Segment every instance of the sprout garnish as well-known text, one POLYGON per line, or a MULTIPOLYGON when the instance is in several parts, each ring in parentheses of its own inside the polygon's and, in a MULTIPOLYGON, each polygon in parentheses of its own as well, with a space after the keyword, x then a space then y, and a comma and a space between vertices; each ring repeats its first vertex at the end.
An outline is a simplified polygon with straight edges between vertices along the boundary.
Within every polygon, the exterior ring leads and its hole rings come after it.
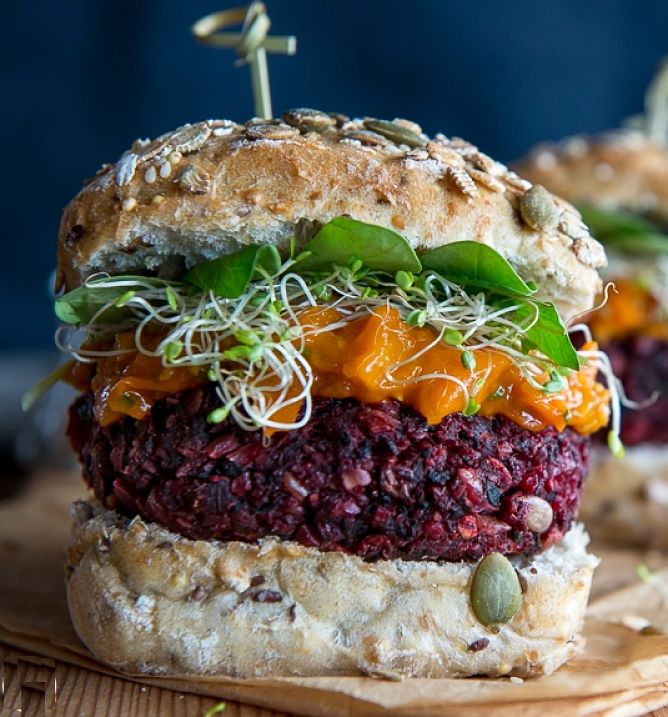
MULTIPOLYGON (((304 351, 309 337, 335 330, 380 310, 394 309, 409 326, 432 328, 435 340, 386 372, 390 381, 394 372, 441 342, 460 350, 462 365, 471 371, 476 369, 475 350, 490 349, 506 354, 535 388, 548 393, 566 389, 565 375, 580 367, 580 358, 595 361, 605 375, 613 400, 612 451, 619 454, 619 386, 602 351, 576 352, 554 306, 534 299, 535 286, 524 282, 506 260, 491 248, 475 242, 456 242, 418 256, 403 237, 386 229, 339 217, 323 227, 299 255, 294 241, 288 258, 282 260, 274 247, 248 247, 235 254, 198 265, 179 282, 146 277, 97 275, 56 301, 56 313, 65 323, 56 334, 59 346, 79 361, 88 362, 120 353, 94 348, 94 339, 133 330, 136 352, 160 358, 165 367, 203 367, 216 386, 221 405, 208 416, 209 423, 218 423, 230 416, 245 430, 264 428, 287 430, 305 426, 311 415, 312 370, 304 351), (337 309, 331 320, 322 325, 309 322, 306 310, 317 307, 337 309), (157 346, 146 337, 157 333, 163 337, 157 346), (291 406, 296 417, 286 419, 291 406)), ((467 416, 475 414, 481 407, 462 380, 445 372, 422 375, 416 380, 443 379, 459 385, 463 389, 467 416)))

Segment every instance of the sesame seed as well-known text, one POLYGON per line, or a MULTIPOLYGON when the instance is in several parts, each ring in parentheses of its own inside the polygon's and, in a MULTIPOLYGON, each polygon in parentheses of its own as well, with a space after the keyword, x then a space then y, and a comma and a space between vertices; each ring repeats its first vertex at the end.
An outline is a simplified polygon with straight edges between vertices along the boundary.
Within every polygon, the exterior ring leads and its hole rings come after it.
POLYGON ((154 166, 150 166, 145 173, 144 179, 147 184, 151 184, 155 182, 157 177, 156 170, 154 166))
POLYGON ((151 203, 157 205, 161 204, 164 200, 165 198, 162 194, 157 194, 152 198, 151 203))
POLYGON ((122 207, 124 211, 130 211, 134 209, 137 205, 137 200, 133 197, 129 197, 122 201, 122 207))
POLYGON ((170 162, 163 162, 159 168, 159 173, 161 178, 167 178, 171 174, 172 168, 170 162))
POLYGON ((176 150, 173 150, 168 156, 168 160, 170 164, 177 164, 182 159, 182 155, 180 151, 176 150))

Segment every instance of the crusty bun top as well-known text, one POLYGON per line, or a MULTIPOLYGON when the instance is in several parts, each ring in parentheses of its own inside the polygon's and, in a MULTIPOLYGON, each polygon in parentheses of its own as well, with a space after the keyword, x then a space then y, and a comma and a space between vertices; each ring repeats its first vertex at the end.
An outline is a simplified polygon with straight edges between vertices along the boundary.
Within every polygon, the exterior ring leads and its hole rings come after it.
POLYGON ((541 193, 525 198, 532 185, 460 138, 428 137, 411 121, 350 120, 344 116, 309 110, 291 110, 280 120, 252 120, 243 125, 225 120, 211 120, 185 126, 152 141, 137 140, 115 165, 105 165, 70 203, 62 216, 58 257, 58 289, 72 289, 94 272, 135 273, 149 269, 167 277, 176 277, 187 267, 256 242, 286 246, 293 235, 304 243, 320 225, 341 214, 396 230, 418 250, 461 240, 476 240, 490 245, 512 263, 524 279, 537 283, 541 297, 558 304, 566 316, 589 309, 601 283, 596 270, 605 264, 604 250, 589 234, 575 210, 565 202, 541 193), (537 202, 550 204, 544 212, 537 202))
POLYGON ((542 184, 552 191, 573 202, 594 204, 611 209, 619 208, 641 213, 650 212, 656 216, 668 220, 668 149, 638 131, 621 130, 593 137, 570 137, 558 143, 548 143, 539 145, 523 160, 517 164, 516 169, 534 182, 542 184))

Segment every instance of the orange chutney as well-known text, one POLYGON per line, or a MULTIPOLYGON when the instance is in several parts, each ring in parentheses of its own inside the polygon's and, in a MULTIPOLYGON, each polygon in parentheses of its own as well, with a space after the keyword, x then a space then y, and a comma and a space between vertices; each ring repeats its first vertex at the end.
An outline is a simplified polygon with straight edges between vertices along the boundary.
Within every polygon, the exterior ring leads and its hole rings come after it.
POLYGON ((639 334, 659 339, 668 340, 668 324, 664 321, 655 321, 658 310, 658 302, 651 292, 636 281, 628 278, 614 278, 615 290, 609 290, 606 304, 591 314, 587 319, 593 334, 597 341, 605 343, 615 339, 639 334))
MULTIPOLYGON (((476 366, 471 370, 462 365, 462 351, 440 341, 430 348, 437 334, 430 328, 411 327, 404 322, 395 308, 380 308, 337 329, 309 335, 309 328, 320 328, 341 319, 339 312, 332 308, 315 308, 302 312, 300 322, 306 331, 305 355, 314 373, 312 395, 333 398, 353 397, 371 404, 391 397, 410 405, 433 425, 449 414, 466 411, 467 401, 462 385, 434 374, 446 373, 464 384, 482 416, 503 415, 525 428, 536 431, 551 425, 562 431, 568 425, 583 434, 589 434, 606 425, 609 419, 609 392, 596 379, 596 367, 586 366, 568 375, 565 391, 546 393, 532 386, 507 356, 498 350, 482 349, 471 352, 476 366)), ((160 359, 136 353, 101 359, 89 386, 95 392, 98 417, 102 425, 108 425, 125 414, 141 420, 157 399, 207 381, 205 371, 188 368, 164 368, 160 359)), ((301 406, 294 404, 274 414, 273 420, 289 422, 296 418, 301 406)), ((133 334, 124 334, 115 339, 118 348, 134 346, 133 334)), ((83 373, 77 381, 83 387, 88 381, 83 373)), ((548 378, 546 373, 537 380, 543 384, 548 378)))

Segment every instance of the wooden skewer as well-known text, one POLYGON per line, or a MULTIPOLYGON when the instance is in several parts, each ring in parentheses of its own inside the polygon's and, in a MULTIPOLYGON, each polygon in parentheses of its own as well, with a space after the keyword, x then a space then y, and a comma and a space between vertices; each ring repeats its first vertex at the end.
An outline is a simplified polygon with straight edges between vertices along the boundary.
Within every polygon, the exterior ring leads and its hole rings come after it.
POLYGON ((198 41, 211 47, 234 49, 238 56, 237 65, 249 63, 256 116, 261 118, 270 119, 272 115, 271 95, 266 53, 294 55, 296 51, 296 36, 268 36, 271 23, 263 2, 255 1, 246 7, 239 7, 210 14, 197 21, 191 28, 192 33, 198 41), (221 32, 222 30, 242 24, 241 32, 221 32))

